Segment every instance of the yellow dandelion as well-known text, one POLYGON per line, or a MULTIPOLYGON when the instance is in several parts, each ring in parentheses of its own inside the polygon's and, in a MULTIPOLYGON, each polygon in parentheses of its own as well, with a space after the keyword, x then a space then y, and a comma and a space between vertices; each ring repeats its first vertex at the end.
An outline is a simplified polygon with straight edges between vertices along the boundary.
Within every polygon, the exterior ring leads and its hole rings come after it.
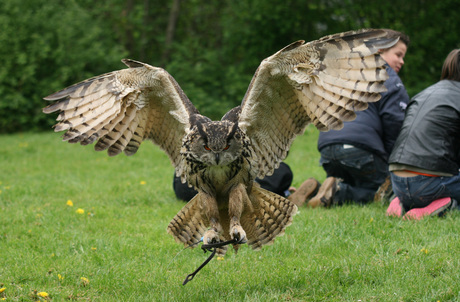
POLYGON ((224 259, 224 257, 218 256, 217 259, 219 261, 223 261, 224 259))
POLYGON ((98 249, 95 247, 91 247, 92 252, 93 251, 96 251, 98 249))
POLYGON ((428 250, 426 248, 422 248, 420 251, 423 253, 428 254, 428 250))
POLYGON ((73 202, 70 200, 69 199, 66 203, 66 205, 72 207, 73 206, 73 202))
POLYGON ((0 293, 4 292, 6 289, 7 288, 4 287, 0 288, 0 293))
POLYGON ((371 223, 375 220, 373 218, 370 218, 369 223, 371 223))
POLYGON ((84 214, 85 211, 83 211, 85 210, 80 208, 76 210, 76 213, 80 214, 84 214))
POLYGON ((64 279, 64 277, 60 274, 58 274, 58 277, 59 281, 65 280, 64 279))
POLYGON ((90 282, 89 279, 88 279, 84 277, 79 278, 81 279, 81 285, 85 286, 89 285, 90 282))
POLYGON ((6 300, 6 299, 7 298, 4 297, 0 298, 1 301, 6 300))
POLYGON ((48 293, 44 292, 39 292, 38 291, 37 296, 44 298, 48 297, 49 296, 48 293))
POLYGON ((145 185, 146 183, 146 181, 142 180, 144 181, 140 181, 141 186, 142 185, 145 185))

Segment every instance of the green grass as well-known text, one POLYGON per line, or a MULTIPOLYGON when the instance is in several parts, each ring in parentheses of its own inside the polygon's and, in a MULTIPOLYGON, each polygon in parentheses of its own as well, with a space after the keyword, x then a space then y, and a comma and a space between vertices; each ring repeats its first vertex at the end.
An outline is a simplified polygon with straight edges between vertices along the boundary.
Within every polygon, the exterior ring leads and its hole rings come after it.
MULTIPOLYGON (((385 205, 373 204, 365 206, 350 205, 331 209, 301 209, 283 237, 278 237, 274 244, 256 252, 244 245, 236 256, 230 249, 223 261, 214 259, 184 287, 182 281, 208 257, 199 248, 183 250, 165 230, 168 222, 184 204, 175 199, 172 189, 173 169, 164 153, 146 141, 134 157, 120 155, 111 159, 104 153, 93 151, 92 146, 85 147, 60 142, 59 133, 0 135, 0 288, 5 288, 0 297, 10 301, 29 301, 46 300, 37 296, 37 292, 47 292, 51 301, 332 301, 460 301, 460 213, 450 213, 444 218, 429 218, 415 222, 385 217, 385 205), (78 214, 76 209, 83 209, 86 213, 78 214), (74 206, 65 205, 70 199, 74 206)), ((322 181, 325 175, 318 163, 319 155, 316 149, 317 131, 310 126, 303 137, 296 140, 287 160, 294 172, 296 186, 312 175, 322 181)))

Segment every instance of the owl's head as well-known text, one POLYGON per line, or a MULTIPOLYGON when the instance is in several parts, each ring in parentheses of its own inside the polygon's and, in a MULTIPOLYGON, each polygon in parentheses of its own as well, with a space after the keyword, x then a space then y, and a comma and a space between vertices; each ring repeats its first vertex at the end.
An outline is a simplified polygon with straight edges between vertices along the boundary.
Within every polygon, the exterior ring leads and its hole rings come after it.
POLYGON ((240 157, 243 151, 242 133, 237 124, 229 121, 213 121, 209 122, 196 124, 189 136, 190 139, 188 145, 189 154, 191 155, 197 160, 209 166, 213 166, 217 165, 222 166, 226 166, 240 157))

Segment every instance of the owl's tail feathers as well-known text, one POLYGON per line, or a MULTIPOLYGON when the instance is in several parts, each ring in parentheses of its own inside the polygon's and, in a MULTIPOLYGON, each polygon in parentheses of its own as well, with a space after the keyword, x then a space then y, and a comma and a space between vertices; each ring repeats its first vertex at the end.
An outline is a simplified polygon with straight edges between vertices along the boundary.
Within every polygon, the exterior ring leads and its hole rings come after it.
POLYGON ((257 186, 253 186, 250 196, 253 209, 253 211, 245 211, 241 218, 241 224, 246 233, 249 245, 256 250, 260 249, 262 246, 272 244, 277 236, 283 235, 286 228, 292 223, 293 217, 297 212, 297 206, 287 199, 257 186))
MULTIPOLYGON (((166 231, 173 236, 176 242, 184 244, 187 247, 194 247, 201 241, 203 236, 207 229, 209 222, 204 213, 202 213, 200 205, 201 203, 201 195, 199 192, 195 197, 190 200, 176 215, 169 224, 166 231)), ((224 256, 228 246, 225 246, 217 249, 217 254, 220 256, 224 256)), ((226 240, 222 235, 220 240, 224 241, 226 240)))

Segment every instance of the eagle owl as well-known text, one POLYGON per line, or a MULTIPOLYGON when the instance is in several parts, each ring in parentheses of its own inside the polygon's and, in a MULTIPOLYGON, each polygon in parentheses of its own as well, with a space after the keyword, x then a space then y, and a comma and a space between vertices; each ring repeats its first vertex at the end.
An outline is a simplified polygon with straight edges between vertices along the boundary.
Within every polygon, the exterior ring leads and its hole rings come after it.
POLYGON ((365 110, 368 102, 376 102, 385 89, 384 82, 388 77, 377 50, 392 47, 398 40, 389 38, 385 30, 365 29, 327 36, 312 42, 296 41, 261 62, 240 105, 232 109, 219 121, 213 121, 199 113, 171 75, 163 69, 132 60, 122 60, 129 68, 107 73, 81 82, 50 95, 44 100, 57 101, 43 109, 44 113, 60 112, 54 131, 64 131, 63 140, 84 145, 96 142, 95 151, 108 150, 108 155, 113 156, 123 152, 127 155, 135 154, 143 140, 150 140, 166 152, 180 178, 198 191, 197 195, 183 207, 168 225, 167 230, 177 241, 186 245, 193 245, 201 240, 210 243, 233 239, 241 243, 247 242, 254 250, 270 243, 290 225, 297 209, 289 200, 259 187, 254 179, 270 175, 285 157, 295 137, 303 132, 308 124, 312 123, 321 131, 343 128, 343 122, 355 119, 355 110, 365 110))

